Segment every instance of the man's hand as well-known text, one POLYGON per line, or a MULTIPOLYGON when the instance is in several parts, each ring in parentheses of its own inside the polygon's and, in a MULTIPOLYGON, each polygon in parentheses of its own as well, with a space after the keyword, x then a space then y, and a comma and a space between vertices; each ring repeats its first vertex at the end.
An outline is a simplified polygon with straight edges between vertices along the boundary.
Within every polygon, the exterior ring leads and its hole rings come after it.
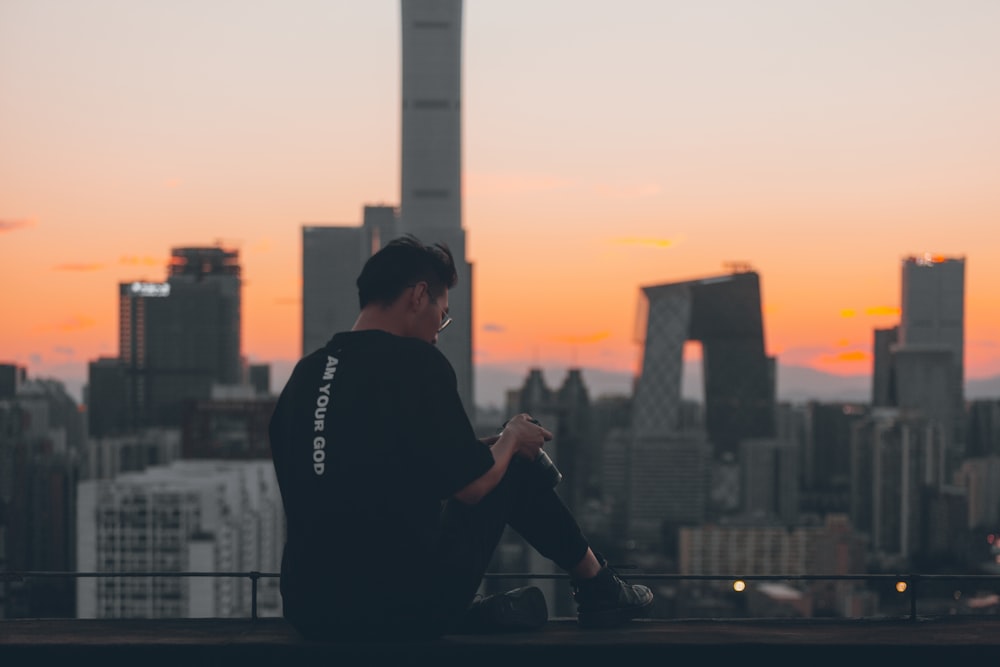
POLYGON ((532 461, 536 459, 545 442, 553 440, 553 433, 541 426, 539 422, 526 413, 521 413, 508 420, 504 425, 500 437, 513 439, 515 446, 515 454, 532 461))
POLYGON ((544 443, 553 438, 553 434, 544 428, 528 414, 519 414, 507 421, 504 425, 499 435, 480 439, 489 446, 495 462, 491 469, 456 493, 454 497, 465 504, 476 504, 495 488, 504 475, 513 456, 520 456, 532 461, 538 457, 544 443))

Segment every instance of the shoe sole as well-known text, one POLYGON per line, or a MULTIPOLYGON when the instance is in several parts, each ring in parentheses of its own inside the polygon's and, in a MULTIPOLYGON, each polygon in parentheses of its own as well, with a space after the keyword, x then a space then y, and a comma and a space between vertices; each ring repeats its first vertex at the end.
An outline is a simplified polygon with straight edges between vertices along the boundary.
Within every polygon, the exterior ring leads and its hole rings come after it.
POLYGON ((538 587, 528 586, 508 593, 501 599, 502 607, 498 607, 491 620, 495 628, 502 631, 533 630, 542 627, 548 620, 547 606, 543 592, 538 587))

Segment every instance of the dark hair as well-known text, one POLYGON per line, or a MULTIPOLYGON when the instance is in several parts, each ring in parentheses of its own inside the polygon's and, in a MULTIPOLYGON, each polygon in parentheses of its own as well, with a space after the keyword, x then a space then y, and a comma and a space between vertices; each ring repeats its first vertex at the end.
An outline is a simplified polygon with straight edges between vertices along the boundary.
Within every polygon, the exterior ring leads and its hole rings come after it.
POLYGON ((367 260, 357 280, 359 303, 362 309, 371 303, 390 304, 396 300, 406 288, 422 281, 427 282, 431 297, 436 298, 457 283, 457 273, 452 253, 445 243, 426 245, 413 236, 408 234, 389 242, 367 260))

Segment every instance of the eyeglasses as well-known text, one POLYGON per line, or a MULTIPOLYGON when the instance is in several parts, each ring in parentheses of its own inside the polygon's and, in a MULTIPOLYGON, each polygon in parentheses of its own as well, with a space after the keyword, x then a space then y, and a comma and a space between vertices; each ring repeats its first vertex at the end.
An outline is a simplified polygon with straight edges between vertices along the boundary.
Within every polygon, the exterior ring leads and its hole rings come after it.
MULTIPOLYGON (((442 320, 437 330, 438 334, 446 328, 452 323, 452 317, 442 307, 442 320)), ((433 302, 440 308, 437 298, 433 302)))
MULTIPOLYGON (((453 320, 451 316, 442 308, 442 320, 437 330, 438 334, 446 328, 451 324, 453 320)), ((408 284, 408 287, 416 287, 418 283, 408 284)), ((432 301, 437 305, 437 298, 432 301)), ((428 289, 428 297, 430 297, 429 287, 428 289)))

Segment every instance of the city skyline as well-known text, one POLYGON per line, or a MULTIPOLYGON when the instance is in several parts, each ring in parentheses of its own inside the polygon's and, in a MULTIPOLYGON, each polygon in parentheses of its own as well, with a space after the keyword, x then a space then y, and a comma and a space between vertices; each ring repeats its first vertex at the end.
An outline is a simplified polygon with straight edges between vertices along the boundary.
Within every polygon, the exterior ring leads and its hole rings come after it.
MULTIPOLYGON (((466 5, 463 30, 463 197, 468 259, 475 265, 474 353, 479 389, 481 367, 524 374, 529 367, 584 367, 621 375, 636 374, 642 351, 635 330, 641 287, 714 275, 731 262, 748 263, 761 275, 766 352, 782 363, 846 376, 871 374, 873 331, 899 323, 900 261, 925 252, 966 258, 966 380, 1000 375, 1000 302, 990 286, 1000 283, 1000 245, 988 235, 998 216, 1000 88, 989 71, 1000 50, 990 34, 1000 7, 990 2, 772 3, 639 3, 612 17, 597 3, 466 5)), ((300 237, 303 224, 356 224, 365 205, 400 205, 400 3, 298 2, 136 7, 95 0, 77 5, 12 0, 0 7, 0 88, 9 92, 0 119, 0 282, 22 288, 1 290, 0 360, 26 366, 33 377, 85 378, 88 361, 117 353, 117 283, 162 278, 172 246, 238 245, 245 267, 243 348, 251 363, 291 364, 300 354, 300 237)))

